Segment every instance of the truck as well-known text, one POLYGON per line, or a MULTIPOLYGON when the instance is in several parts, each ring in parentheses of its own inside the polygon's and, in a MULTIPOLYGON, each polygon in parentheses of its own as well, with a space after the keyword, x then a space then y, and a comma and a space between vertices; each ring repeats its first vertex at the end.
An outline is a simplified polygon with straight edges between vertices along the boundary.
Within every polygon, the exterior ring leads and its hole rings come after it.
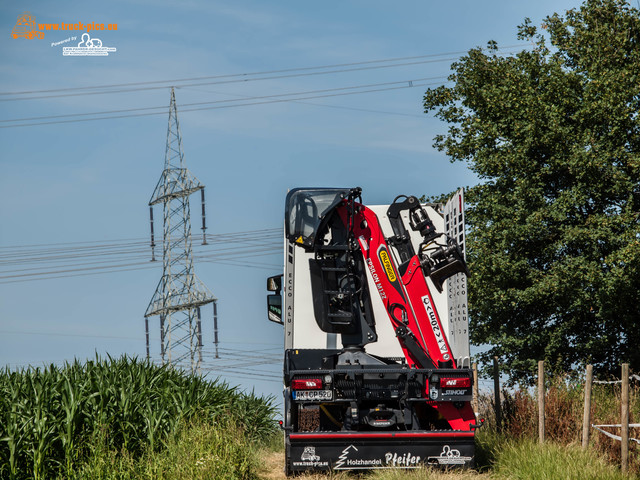
POLYGON ((365 470, 387 468, 418 468, 425 465, 473 467, 475 430, 481 426, 472 408, 473 373, 471 369, 467 309, 467 268, 464 256, 465 234, 462 189, 444 204, 423 204, 414 196, 399 195, 388 205, 364 205, 361 187, 351 188, 298 188, 288 191, 285 203, 284 236, 284 273, 267 278, 268 319, 284 326, 283 419, 286 475, 318 470, 365 470))

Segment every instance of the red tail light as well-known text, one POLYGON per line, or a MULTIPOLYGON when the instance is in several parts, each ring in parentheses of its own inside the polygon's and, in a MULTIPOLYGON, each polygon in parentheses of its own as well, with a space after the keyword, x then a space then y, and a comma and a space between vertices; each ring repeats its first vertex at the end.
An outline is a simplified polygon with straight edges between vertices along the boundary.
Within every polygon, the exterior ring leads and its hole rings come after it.
POLYGON ((457 378, 449 378, 445 377, 440 379, 440 388, 467 388, 471 387, 471 380, 469 377, 457 378))
POLYGON ((295 379, 291 381, 291 386, 293 390, 313 390, 322 389, 322 380, 318 378, 314 378, 312 379, 295 379))

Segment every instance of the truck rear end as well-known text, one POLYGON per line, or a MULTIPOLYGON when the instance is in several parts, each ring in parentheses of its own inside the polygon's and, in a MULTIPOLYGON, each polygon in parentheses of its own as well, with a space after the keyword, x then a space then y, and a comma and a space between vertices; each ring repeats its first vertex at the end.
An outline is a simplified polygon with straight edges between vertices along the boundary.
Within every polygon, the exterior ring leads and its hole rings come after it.
POLYGON ((464 262, 464 222, 461 191, 444 206, 420 205, 415 197, 397 197, 390 206, 364 206, 359 189, 308 189, 295 189, 287 194, 285 220, 285 275, 270 278, 268 284, 275 293, 269 296, 270 319, 284 324, 284 415, 286 474, 311 470, 349 470, 387 468, 417 468, 426 464, 445 466, 473 466, 475 418, 471 405, 472 391, 466 306, 466 266, 464 262))

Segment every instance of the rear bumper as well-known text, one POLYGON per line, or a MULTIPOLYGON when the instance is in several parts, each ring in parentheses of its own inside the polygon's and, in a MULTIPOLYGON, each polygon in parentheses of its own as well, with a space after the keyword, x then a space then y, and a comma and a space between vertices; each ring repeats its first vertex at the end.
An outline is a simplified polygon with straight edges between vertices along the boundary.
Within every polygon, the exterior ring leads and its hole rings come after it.
POLYGON ((474 431, 418 431, 416 432, 362 432, 292 433, 287 435, 286 444, 286 460, 289 472, 313 470, 350 470, 394 468, 418 468, 425 465, 472 467, 474 456, 474 431))

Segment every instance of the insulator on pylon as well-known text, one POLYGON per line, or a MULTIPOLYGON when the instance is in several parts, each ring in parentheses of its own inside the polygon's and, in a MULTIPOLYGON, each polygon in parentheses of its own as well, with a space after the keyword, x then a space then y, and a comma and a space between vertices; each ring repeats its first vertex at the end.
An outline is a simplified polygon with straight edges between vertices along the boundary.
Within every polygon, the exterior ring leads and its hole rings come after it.
POLYGON ((165 319, 164 315, 160 315, 160 325, 161 347, 161 357, 164 364, 165 356, 165 331, 164 327, 165 319))
POLYGON ((152 205, 151 207, 150 205, 150 225, 151 237, 151 241, 150 245, 152 250, 152 260, 150 261, 156 261, 155 256, 155 251, 154 230, 153 209, 152 205))
POLYGON ((201 313, 200 307, 197 307, 197 326, 198 342, 198 346, 201 347, 203 346, 202 335, 201 313))
POLYGON ((203 240, 202 245, 207 245, 206 238, 206 224, 205 203, 205 195, 204 186, 201 190, 202 213, 202 222, 203 240))
POLYGON ((218 351, 218 332, 217 305, 217 301, 213 301, 213 310, 214 330, 214 334, 215 354, 215 358, 218 359, 219 358, 218 351))
POLYGON ((145 317, 145 323, 146 343, 146 356, 147 360, 150 359, 150 354, 149 335, 149 324, 148 317, 145 317))

